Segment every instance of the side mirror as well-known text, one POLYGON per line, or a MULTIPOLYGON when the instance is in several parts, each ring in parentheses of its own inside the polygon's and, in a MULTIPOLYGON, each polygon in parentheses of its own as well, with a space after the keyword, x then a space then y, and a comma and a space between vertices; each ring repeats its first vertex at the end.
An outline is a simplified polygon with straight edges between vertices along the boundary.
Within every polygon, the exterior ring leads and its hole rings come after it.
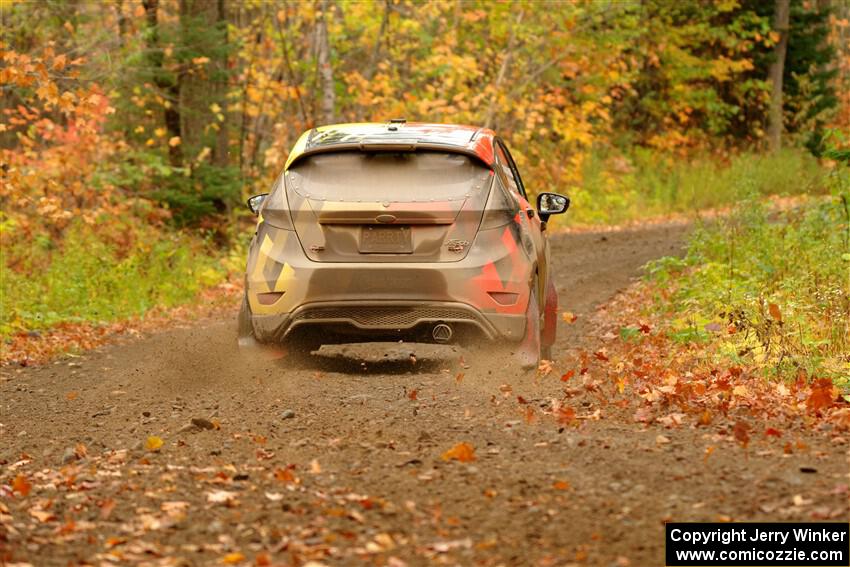
POLYGON ((250 197, 247 201, 247 206, 253 214, 258 215, 261 207, 264 202, 268 196, 268 192, 250 197))
POLYGON ((556 193, 545 192, 539 194, 537 198, 537 206, 539 217, 542 222, 547 222, 551 215, 565 213, 568 209, 570 205, 570 198, 556 193))

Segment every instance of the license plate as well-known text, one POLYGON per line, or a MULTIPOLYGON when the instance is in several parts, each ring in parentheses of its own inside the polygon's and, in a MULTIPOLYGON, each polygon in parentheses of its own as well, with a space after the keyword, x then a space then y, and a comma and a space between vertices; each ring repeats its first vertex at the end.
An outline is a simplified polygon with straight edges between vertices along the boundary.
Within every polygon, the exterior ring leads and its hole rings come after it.
POLYGON ((410 226, 364 226, 361 230, 359 251, 362 253, 382 253, 409 254, 413 252, 410 226))

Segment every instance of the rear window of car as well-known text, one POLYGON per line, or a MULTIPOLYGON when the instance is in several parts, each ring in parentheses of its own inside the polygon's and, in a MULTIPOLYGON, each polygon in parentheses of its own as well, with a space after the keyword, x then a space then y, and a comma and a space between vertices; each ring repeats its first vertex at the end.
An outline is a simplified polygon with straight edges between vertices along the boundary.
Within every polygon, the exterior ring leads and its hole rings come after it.
POLYGON ((293 189, 303 196, 312 199, 342 201, 380 201, 384 200, 416 202, 462 200, 475 191, 486 190, 489 183, 490 170, 466 155, 446 152, 420 151, 416 152, 347 152, 318 154, 307 157, 290 169, 290 182, 293 189))

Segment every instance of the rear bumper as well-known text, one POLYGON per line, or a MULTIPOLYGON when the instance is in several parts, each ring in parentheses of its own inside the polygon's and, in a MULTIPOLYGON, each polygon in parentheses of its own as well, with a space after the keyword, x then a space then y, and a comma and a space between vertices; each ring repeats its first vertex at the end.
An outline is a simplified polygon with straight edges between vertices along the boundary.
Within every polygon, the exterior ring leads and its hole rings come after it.
POLYGON ((246 283, 255 334, 260 341, 280 341, 297 328, 324 327, 345 328, 352 334, 368 337, 405 333, 441 322, 455 326, 474 329, 485 339, 519 341, 525 334, 525 317, 534 265, 522 246, 517 245, 510 227, 480 232, 466 257, 459 261, 434 263, 408 262, 391 263, 383 262, 314 262, 305 256, 295 232, 275 228, 262 223, 249 253, 246 283), (267 303, 269 293, 283 293, 270 305, 260 301, 260 295, 267 303))
POLYGON ((521 315, 482 314, 473 308, 462 304, 449 302, 407 302, 385 301, 373 304, 364 304, 357 302, 316 302, 303 305, 292 312, 273 315, 253 316, 252 320, 256 336, 264 342, 278 342, 296 330, 320 327, 342 331, 349 336, 389 336, 408 337, 418 335, 426 336, 437 323, 446 323, 455 328, 476 331, 475 335, 492 341, 503 337, 519 341, 525 333, 525 317, 521 315))

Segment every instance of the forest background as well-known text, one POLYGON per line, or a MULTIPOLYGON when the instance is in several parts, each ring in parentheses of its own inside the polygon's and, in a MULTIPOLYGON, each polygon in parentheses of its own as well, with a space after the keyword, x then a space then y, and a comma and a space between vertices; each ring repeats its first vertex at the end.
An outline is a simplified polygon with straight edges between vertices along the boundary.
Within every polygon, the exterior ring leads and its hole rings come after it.
POLYGON ((752 357, 778 374, 821 373, 846 386, 850 370, 850 180, 850 1, 796 0, 503 2, 447 0, 422 2, 405 0, 285 2, 216 0, 2 1, 0 141, 0 241, 2 245, 0 327, 4 346, 74 325, 90 328, 205 299, 204 290, 239 286, 253 221, 243 204, 248 195, 265 192, 280 171, 296 138, 318 124, 391 119, 474 124, 494 128, 506 139, 532 192, 555 190, 571 195, 574 205, 563 225, 610 225, 738 205, 729 219, 696 232, 685 258, 659 261, 650 272, 661 292, 656 307, 678 322, 669 335, 680 342, 709 340, 718 315, 753 332, 755 346, 729 343, 728 357, 752 357), (772 208, 780 196, 795 196, 780 214, 772 208), (800 331, 776 333, 780 323, 800 331))

